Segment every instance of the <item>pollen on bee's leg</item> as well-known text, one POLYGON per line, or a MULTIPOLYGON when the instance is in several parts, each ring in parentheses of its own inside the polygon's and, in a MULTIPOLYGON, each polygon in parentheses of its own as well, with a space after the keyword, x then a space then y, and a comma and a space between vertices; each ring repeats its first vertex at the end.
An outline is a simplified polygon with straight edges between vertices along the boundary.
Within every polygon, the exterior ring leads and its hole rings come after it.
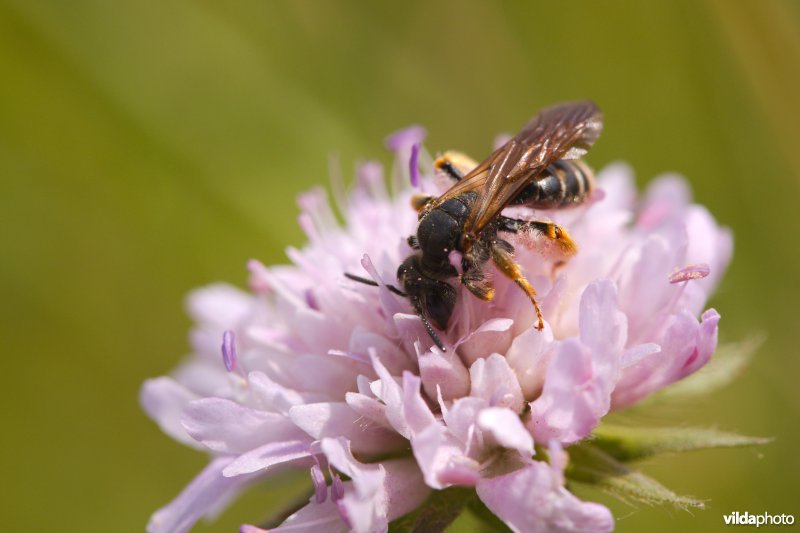
POLYGON ((567 230, 557 224, 551 222, 533 221, 512 221, 518 224, 514 231, 521 237, 520 242, 527 248, 536 249, 548 256, 567 258, 573 256, 577 251, 577 246, 567 230))
POLYGON ((574 255, 577 251, 577 247, 573 239, 565 229, 555 224, 551 224, 550 227, 552 230, 552 237, 558 244, 564 254, 569 256, 574 255))
POLYGON ((418 193, 413 195, 411 199, 411 204, 414 209, 419 212, 420 211, 433 200, 435 199, 435 196, 427 194, 418 193))
POLYGON ((493 259, 499 270, 506 276, 514 281, 529 297, 534 307, 537 317, 537 321, 536 329, 543 330, 543 316, 536 298, 536 291, 530 283, 524 276, 519 265, 513 259, 513 249, 505 243, 506 246, 499 245, 499 242, 505 242, 499 240, 497 244, 493 244, 491 248, 493 259))
POLYGON ((446 174, 455 181, 459 181, 474 168, 479 164, 464 153, 453 151, 447 151, 434 161, 434 168, 438 171, 446 174))

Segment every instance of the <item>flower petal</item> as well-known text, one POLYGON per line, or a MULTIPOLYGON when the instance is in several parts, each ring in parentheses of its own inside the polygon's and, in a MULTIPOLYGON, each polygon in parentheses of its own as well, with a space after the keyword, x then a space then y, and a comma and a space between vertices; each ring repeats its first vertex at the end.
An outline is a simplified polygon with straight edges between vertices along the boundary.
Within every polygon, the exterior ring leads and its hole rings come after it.
POLYGON ((257 407, 284 415, 288 415, 288 411, 292 406, 301 404, 305 402, 306 398, 301 394, 296 391, 283 386, 275 382, 262 372, 258 371, 253 371, 248 374, 248 381, 252 395, 256 403, 257 407))
MULTIPOLYGON (((338 506, 332 498, 322 503, 317 503, 313 495, 309 503, 291 515, 276 528, 270 528, 268 532, 284 532, 299 533, 321 531, 333 533, 344 533, 349 529, 340 514, 338 506)), ((259 533, 267 531, 256 529, 259 533)), ((249 533, 254 530, 245 530, 249 533)))
POLYGON ((367 532, 385 530, 389 521, 408 513, 425 500, 430 490, 424 486, 421 474, 412 459, 389 460, 379 464, 362 464, 354 458, 347 442, 342 439, 324 439, 321 444, 322 449, 332 466, 349 477, 353 481, 344 484, 344 494, 338 501, 339 508, 348 524, 356 531, 367 532))
POLYGON ((472 385, 471 390, 471 396, 483 398, 492 406, 510 407, 515 412, 521 412, 524 406, 524 398, 516 375, 509 365, 505 358, 498 354, 493 354, 485 359, 478 359, 470 368, 470 373, 472 385))
POLYGON ((528 426, 535 440, 541 442, 556 439, 560 442, 571 443, 586 437, 610 408, 610 397, 615 383, 608 375, 609 370, 613 370, 613 365, 603 360, 593 361, 593 356, 602 356, 603 354, 594 353, 574 338, 562 342, 547 371, 542 395, 530 404, 531 410, 528 426))
POLYGON ((499 445, 506 448, 518 450, 524 456, 529 457, 534 454, 533 439, 521 421, 518 414, 506 408, 496 407, 491 407, 482 410, 478 415, 478 426, 499 445))
POLYGON ((628 367, 624 371, 613 396, 613 404, 616 409, 635 403, 653 392, 689 375, 698 370, 707 363, 716 347, 719 314, 711 308, 703 314, 701 323, 685 311, 672 317, 661 341, 661 351, 644 357, 639 362, 628 367))
POLYGON ((214 459, 200 473, 170 504, 154 513, 147 526, 147 532, 152 533, 185 533, 218 501, 224 498, 228 492, 241 486, 250 479, 246 477, 228 478, 223 476, 222 471, 233 459, 228 457, 214 459))
POLYGON ((435 418, 430 409, 422 398, 420 392, 421 379, 406 371, 403 376, 403 415, 409 431, 412 436, 416 433, 422 431, 432 425, 436 424, 435 418))
POLYGON ((478 496, 490 510, 500 518, 515 532, 536 533, 566 532, 597 533, 613 531, 615 520, 607 508, 599 504, 582 502, 563 487, 561 472, 542 462, 534 461, 531 465, 507 474, 479 481, 477 487, 478 496))
POLYGON ((615 362, 614 354, 621 354, 627 339, 627 318, 619 309, 617 303, 617 290, 615 284, 610 280, 599 280, 590 284, 585 290, 581 299, 579 317, 581 342, 595 353, 606 354, 611 363, 615 362))
POLYGON ((425 391, 430 397, 437 397, 437 386, 444 399, 452 399, 467 395, 470 389, 470 381, 469 372, 454 351, 444 353, 435 348, 419 357, 419 371, 425 391))
POLYGON ((552 330, 547 326, 541 332, 531 328, 526 329, 523 333, 515 338, 505 357, 508 364, 514 370, 525 399, 532 400, 540 393, 544 379, 547 366, 552 356, 553 338, 552 330))
POLYGON ((291 409, 289 415, 292 422, 315 439, 342 437, 350 441, 355 452, 368 454, 381 453, 397 449, 403 445, 405 441, 397 434, 373 422, 363 420, 359 414, 354 411, 344 402, 325 402, 296 406, 291 409))
POLYGON ((186 407, 181 421, 187 432, 196 440, 211 450, 223 453, 240 454, 251 450, 265 443, 294 440, 302 440, 306 436, 282 415, 248 408, 230 400, 219 398, 204 398, 192 402, 186 407))
POLYGON ((223 471, 224 477, 233 477, 265 470, 274 466, 300 460, 306 458, 310 458, 312 454, 310 440, 306 441, 290 441, 269 443, 254 449, 235 458, 223 471))
POLYGON ((398 152, 403 150, 410 149, 413 144, 423 142, 427 132, 424 127, 417 125, 413 125, 397 131, 388 136, 385 140, 385 145, 390 151, 398 152))
POLYGON ((477 359, 486 357, 495 352, 505 352, 510 344, 512 334, 511 329, 515 321, 508 318, 496 318, 488 320, 482 324, 476 329, 463 341, 459 344, 458 349, 459 354, 464 360, 467 365, 474 363, 477 359))
POLYGON ((178 441, 189 446, 200 449, 201 445, 192 439, 180 422, 181 415, 185 406, 197 398, 195 394, 171 378, 167 377, 160 377, 145 381, 140 392, 140 403, 147 414, 156 421, 159 426, 164 432, 178 441))
POLYGON ((452 485, 469 486, 474 486, 480 478, 480 464, 464 454, 463 444, 459 441, 440 424, 436 423, 430 425, 422 431, 415 434, 411 440, 414 456, 424 476, 425 482, 430 488, 441 489, 452 485))

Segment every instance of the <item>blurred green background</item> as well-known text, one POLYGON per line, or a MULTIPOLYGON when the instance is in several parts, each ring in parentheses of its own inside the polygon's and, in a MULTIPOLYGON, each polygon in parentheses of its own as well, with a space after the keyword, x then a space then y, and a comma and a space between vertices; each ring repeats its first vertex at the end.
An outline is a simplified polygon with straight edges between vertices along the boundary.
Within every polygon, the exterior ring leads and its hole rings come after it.
MULTIPOLYGON (((455 147, 481 157, 497 133, 516 129, 543 104, 590 96, 604 109, 607 129, 588 159, 596 168, 619 158, 632 163, 640 186, 661 172, 675 170, 690 178, 697 199, 735 232, 736 250, 731 270, 712 302, 722 313, 721 340, 735 341, 766 332, 767 340, 739 381, 710 397, 658 415, 647 423, 697 424, 777 439, 763 448, 701 452, 649 461, 643 468, 672 489, 708 500, 707 511, 693 512, 612 504, 620 531, 722 530, 722 515, 736 511, 800 514, 796 488, 800 480, 800 417, 798 295, 800 205, 800 3, 788 1, 564 2, 353 2, 252 0, 139 2, 1 0, 0 5, 0 294, 6 366, 2 372, 2 531, 142 531, 151 512, 170 501, 205 463, 205 457, 169 440, 140 410, 136 395, 143 379, 168 372, 186 351, 189 325, 181 303, 189 289, 220 279, 244 285, 246 260, 254 256, 268 264, 285 261, 284 247, 304 242, 296 223, 295 194, 328 180, 330 155, 336 154, 348 178, 358 157, 390 160, 382 145, 387 133, 412 123, 426 124, 430 151, 455 147)), ((257 521, 296 491, 299 482, 287 479, 268 488, 255 488, 212 525, 199 525, 196 531, 233 531, 241 521, 257 521)), ((469 531, 471 523, 464 519, 454 529, 469 531)))

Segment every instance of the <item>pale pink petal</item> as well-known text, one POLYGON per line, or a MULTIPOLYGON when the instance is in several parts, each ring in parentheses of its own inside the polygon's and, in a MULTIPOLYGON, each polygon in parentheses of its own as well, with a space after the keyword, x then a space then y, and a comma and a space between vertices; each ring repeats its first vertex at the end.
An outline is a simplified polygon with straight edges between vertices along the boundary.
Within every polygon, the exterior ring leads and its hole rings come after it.
POLYGON ((191 401, 198 399, 196 395, 168 376, 146 380, 141 389, 139 398, 141 406, 145 411, 159 426, 164 432, 178 441, 189 446, 200 449, 202 446, 190 436, 180 422, 183 410, 191 401))
POLYGON ((392 521, 414 510, 427 499, 432 490, 425 483, 421 472, 414 459, 396 459, 382 462, 386 473, 385 483, 386 497, 388 502, 387 519, 392 521))
POLYGON ((211 508, 230 491, 242 486, 245 482, 249 481, 249 477, 229 478, 222 476, 222 471, 233 459, 229 457, 223 457, 212 460, 206 468, 169 504, 153 514, 147 526, 148 533, 185 533, 211 508))
POLYGON ((633 404, 655 391, 668 385, 698 370, 707 363, 716 347, 719 314, 712 309, 703 314, 701 323, 692 316, 684 312, 672 317, 661 344, 661 351, 644 357, 637 363, 626 368, 623 372, 613 396, 613 404, 616 409, 633 404))
POLYGON ((517 450, 526 457, 534 455, 533 439, 521 421, 518 414, 506 408, 496 407, 491 407, 482 410, 478 415, 478 425, 485 435, 489 435, 496 444, 503 447, 517 450))
POLYGON ((263 529, 249 524, 242 524, 239 529, 239 533, 268 533, 268 530, 263 529))
POLYGON ((476 445, 482 448, 482 442, 475 442, 482 437, 476 431, 477 418, 480 412, 488 407, 488 403, 485 399, 476 397, 464 397, 456 400, 443 416, 444 421, 450 434, 456 437, 463 444, 463 448, 466 454, 470 456, 476 456, 480 450, 475 449, 476 445))
POLYGON ((660 345, 653 343, 645 343, 643 344, 636 345, 626 350, 622 355, 620 359, 620 368, 626 368, 634 365, 646 357, 661 351, 660 345))
POLYGON ((231 380, 222 363, 221 358, 215 353, 212 360, 207 354, 184 363, 173 372, 173 377, 178 383, 183 384, 199 397, 208 396, 225 396, 230 394, 231 380))
POLYGON ((645 200, 637 221, 638 226, 645 229, 652 229, 660 225, 668 219, 672 219, 682 216, 691 201, 691 192, 686 182, 682 177, 672 174, 666 174, 653 180, 648 187, 645 200))
POLYGON ((302 385, 305 390, 309 392, 324 394, 328 397, 335 398, 343 398, 346 393, 354 388, 356 376, 364 371, 366 365, 328 355, 315 355, 309 354, 295 357, 291 365, 290 371, 294 382, 302 385), (315 372, 309 372, 308 368, 313 368, 315 372))
POLYGON ((542 462, 535 461, 526 467, 501 476, 480 480, 477 486, 477 493, 483 503, 515 532, 536 533, 566 532, 585 533, 597 533, 613 531, 615 520, 607 508, 599 504, 582 502, 564 488, 561 483, 562 479, 561 472, 542 462))
POLYGON ((638 255, 627 273, 619 283, 619 306, 628 317, 628 334, 631 342, 640 343, 651 340, 670 312, 670 302, 678 287, 671 285, 666 281, 670 272, 683 263, 683 251, 677 249, 676 244, 659 235, 651 233, 637 249, 638 255))
POLYGON ((384 486, 386 471, 382 464, 367 465, 359 462, 353 457, 349 444, 342 438, 335 439, 322 439, 321 448, 331 466, 351 479, 350 483, 344 483, 344 496, 337 500, 337 504, 345 520, 355 532, 365 532, 377 530, 385 530, 387 525, 388 498, 384 486))
POLYGON ((425 392, 431 397, 436 397, 438 388, 445 399, 457 398, 468 394, 470 389, 470 381, 469 372, 453 349, 444 353, 435 347, 431 351, 419 356, 419 371, 425 392))
POLYGON ((423 351, 429 351, 434 344, 425 330, 421 320, 417 315, 402 313, 395 313, 392 318, 395 328, 405 350, 409 353, 415 353, 418 349, 414 345, 419 343, 426 348, 423 351))
POLYGON ((388 136, 385 140, 385 144, 388 149, 397 152, 408 149, 416 143, 420 143, 426 137, 426 131, 424 127, 417 125, 413 125, 397 131, 388 136))
POLYGON ((233 477, 265 470, 275 466, 312 457, 310 439, 305 441, 290 441, 269 443, 242 454, 235 458, 223 471, 224 477, 233 477))
POLYGON ((401 435, 408 438, 410 434, 404 411, 404 391, 395 379, 382 364, 379 358, 374 354, 372 354, 372 360, 373 366, 380 380, 372 383, 371 386, 372 391, 385 405, 384 413, 387 420, 396 431, 401 435))
POLYGON ((505 352, 510 344, 512 339, 511 328, 515 321, 507 318, 499 318, 489 320, 483 323, 458 346, 459 355, 464 358, 465 363, 471 366, 477 359, 487 357, 493 353, 498 352, 505 352))
POLYGON ((383 486, 385 479, 385 472, 382 466, 380 470, 363 472, 359 476, 358 481, 344 482, 344 495, 336 501, 340 514, 353 532, 358 533, 369 533, 377 531, 388 531, 387 508, 388 504, 383 486))
POLYGON ((636 197, 635 177, 632 167, 626 163, 616 162, 608 165, 595 176, 598 187, 604 191, 604 199, 591 209, 603 215, 623 210, 629 211, 634 208, 636 197))
POLYGON ((410 435, 412 436, 416 433, 424 430, 430 426, 436 425, 435 417, 428 406, 422 398, 420 392, 420 387, 421 379, 408 372, 407 371, 403 376, 403 416, 410 435))
POLYGON ((266 294, 271 290, 266 275, 268 271, 267 267, 260 261, 256 259, 251 259, 245 264, 250 274, 248 280, 248 285, 253 292, 257 293, 266 294))
POLYGON ((553 342, 553 336, 551 328, 547 326, 541 332, 531 328, 526 329, 523 333, 515 338, 506 355, 506 360, 515 373, 520 384, 525 400, 532 400, 540 393, 546 370, 552 354, 553 342))
POLYGON ((367 472, 376 472, 381 470, 380 464, 366 465, 356 460, 351 451, 350 443, 344 438, 325 438, 321 440, 320 445, 322 451, 328 459, 329 464, 343 474, 353 479, 357 478, 367 472))
POLYGON ((357 179, 360 187, 352 191, 356 194, 366 192, 370 194, 371 198, 375 198, 384 199, 388 197, 384 178, 383 165, 376 161, 366 161, 359 164, 357 168, 357 179))
POLYGON ((283 386, 275 382, 262 372, 256 371, 248 373, 248 381, 255 404, 257 407, 284 415, 288 415, 288 411, 292 406, 301 404, 305 402, 307 398, 303 395, 294 390, 283 386))
POLYGON ((423 474, 426 483, 430 488, 441 489, 451 485, 474 486, 480 478, 480 464, 464 454, 463 444, 440 424, 435 423, 414 435, 411 440, 414 456, 423 474))
POLYGON ((375 282, 379 283, 378 292, 382 309, 389 317, 401 312, 405 308, 400 302, 397 295, 390 292, 383 278, 378 272, 371 259, 368 254, 364 254, 361 260, 361 266, 365 269, 375 282))
POLYGON ((304 434, 282 415, 248 408, 230 400, 219 398, 204 398, 191 402, 185 409, 181 421, 187 432, 196 440, 211 450, 223 453, 242 454, 265 443, 304 439, 304 434))
POLYGON ((542 394, 539 398, 530 404, 531 410, 528 426, 536 442, 544 442, 554 439, 564 443, 571 443, 585 438, 608 411, 610 406, 610 398, 614 383, 608 376, 608 372, 614 370, 613 365, 599 357, 597 362, 593 362, 593 356, 602 356, 593 352, 576 340, 570 339, 562 342, 548 369, 542 394))
POLYGON ((700 263, 709 265, 709 276, 699 283, 706 295, 710 295, 717 285, 726 271, 733 252, 733 239, 730 229, 719 226, 705 207, 698 205, 692 205, 688 211, 686 219, 687 231, 691 237, 689 241, 686 256, 687 263, 700 263))
POLYGON ((351 441, 353 449, 358 453, 384 453, 402 447, 405 442, 399 435, 371 421, 363 419, 344 402, 330 402, 302 405, 293 407, 289 414, 291 421, 313 438, 317 439, 341 437, 351 441))
POLYGON ((368 531, 385 530, 388 521, 408 513, 425 500, 430 490, 424 484, 420 471, 412 459, 401 459, 386 461, 378 465, 361 463, 354 458, 347 443, 342 439, 324 439, 321 444, 322 449, 331 465, 351 479, 351 483, 346 483, 344 494, 339 500, 339 506, 346 520, 355 531, 368 531))
MULTIPOLYGON (((385 461, 379 465, 365 465, 355 460, 343 442, 337 443, 332 439, 323 442, 323 448, 333 467, 347 472, 352 481, 340 483, 341 487, 334 491, 332 499, 336 504, 339 514, 350 530, 357 532, 385 531, 389 522, 410 512, 420 505, 429 495, 431 489, 424 485, 421 473, 412 459, 398 459, 385 461)), ((309 531, 317 531, 321 529, 310 528, 309 531)))
MULTIPOLYGON (((388 429, 395 429, 394 425, 387 419, 387 406, 378 400, 363 394, 355 393, 347 393, 345 399, 348 406, 356 413, 388 429)), ((398 429, 398 433, 402 433, 398 429)))
POLYGON ((332 498, 322 503, 317 503, 313 496, 308 504, 290 516, 276 528, 269 529, 270 532, 311 533, 322 531, 329 533, 344 533, 350 529, 342 518, 337 504, 332 498))
POLYGON ((412 370, 413 366, 410 357, 398 347, 396 343, 389 340, 386 336, 359 328, 356 328, 351 337, 349 350, 354 353, 360 354, 369 357, 372 352, 389 372, 391 375, 401 375, 404 370, 412 370))
POLYGON ((617 302, 617 290, 615 284, 610 280, 598 280, 587 287, 581 299, 579 315, 580 333, 580 338, 583 344, 597 354, 608 354, 602 358, 612 364, 619 358, 614 356, 621 353, 626 343, 627 337, 627 317, 619 310, 617 302))
POLYGON ((220 334, 217 339, 221 338, 221 334, 223 330, 237 325, 240 321, 250 313, 253 305, 253 297, 241 290, 225 283, 218 283, 194 290, 187 297, 187 307, 192 317, 198 322, 218 326, 220 334))
POLYGON ((485 399, 492 406, 508 407, 516 412, 521 412, 524 406, 524 398, 518 381, 515 374, 504 357, 498 354, 493 354, 485 359, 478 359, 470 368, 470 373, 472 385, 470 395, 485 399))

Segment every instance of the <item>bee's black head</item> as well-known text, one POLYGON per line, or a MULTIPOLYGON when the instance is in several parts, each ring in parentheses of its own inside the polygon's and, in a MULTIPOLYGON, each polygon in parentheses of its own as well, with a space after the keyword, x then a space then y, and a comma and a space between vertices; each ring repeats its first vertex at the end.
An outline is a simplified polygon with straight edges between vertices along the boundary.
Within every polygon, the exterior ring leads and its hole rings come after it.
POLYGON ((429 277, 422 270, 419 255, 412 255, 405 260, 398 269, 397 277, 403 289, 437 345, 443 349, 443 345, 430 327, 430 322, 439 330, 446 330, 456 302, 456 289, 446 282, 429 277))

